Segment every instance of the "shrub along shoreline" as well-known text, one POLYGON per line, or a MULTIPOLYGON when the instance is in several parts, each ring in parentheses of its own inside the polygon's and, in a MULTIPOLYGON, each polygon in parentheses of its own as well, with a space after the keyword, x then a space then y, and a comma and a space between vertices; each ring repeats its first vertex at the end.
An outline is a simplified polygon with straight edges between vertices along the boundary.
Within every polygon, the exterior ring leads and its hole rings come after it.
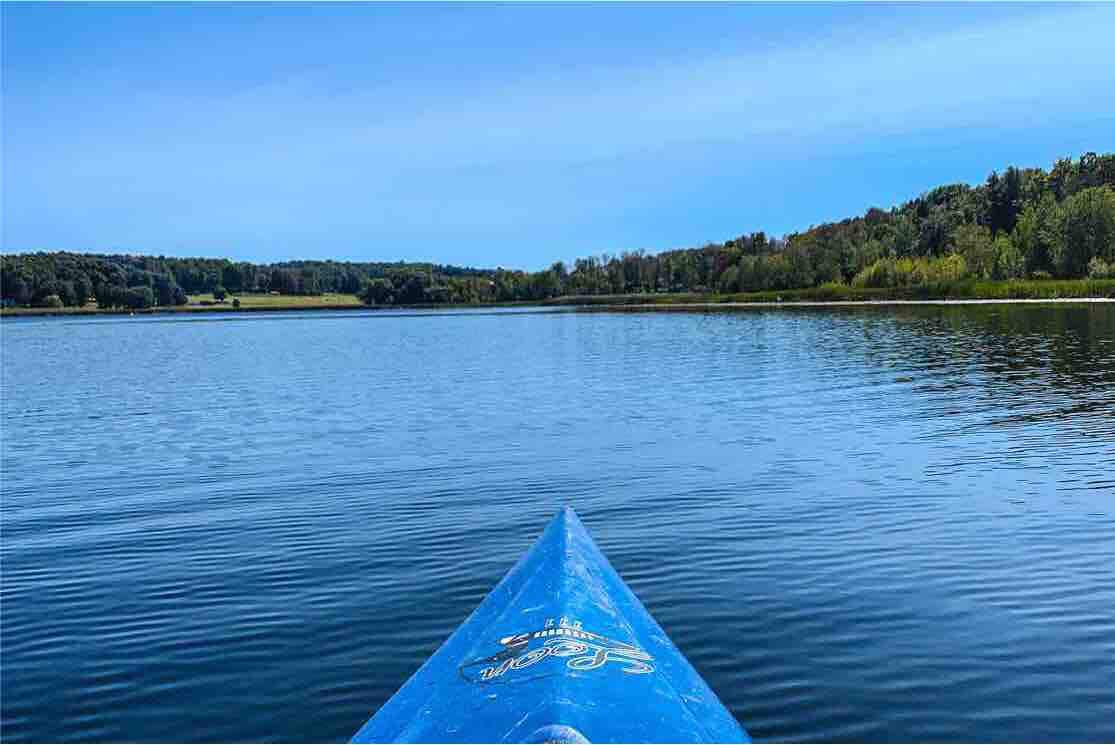
POLYGON ((911 302, 936 302, 952 300, 983 300, 1008 302, 1012 300, 1071 300, 1090 301, 1115 299, 1115 279, 1033 280, 1015 279, 1011 280, 955 280, 900 287, 866 287, 831 283, 816 287, 787 290, 734 293, 679 293, 656 295, 615 295, 563 297, 545 301, 543 305, 647 305, 740 303, 781 304, 799 302, 877 303, 890 301, 911 302))

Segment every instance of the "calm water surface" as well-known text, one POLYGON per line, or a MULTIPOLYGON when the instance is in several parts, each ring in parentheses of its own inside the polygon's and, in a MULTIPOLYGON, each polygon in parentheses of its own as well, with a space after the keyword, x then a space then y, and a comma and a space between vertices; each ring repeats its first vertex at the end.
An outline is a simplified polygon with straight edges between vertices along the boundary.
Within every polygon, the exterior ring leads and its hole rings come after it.
POLYGON ((0 323, 2 339, 2 736, 4 741, 328 741, 348 738, 463 619, 529 545, 560 505, 572 504, 621 574, 756 740, 1115 741, 1115 309, 1111 305, 752 311, 714 314, 440 313, 17 320, 0 323))

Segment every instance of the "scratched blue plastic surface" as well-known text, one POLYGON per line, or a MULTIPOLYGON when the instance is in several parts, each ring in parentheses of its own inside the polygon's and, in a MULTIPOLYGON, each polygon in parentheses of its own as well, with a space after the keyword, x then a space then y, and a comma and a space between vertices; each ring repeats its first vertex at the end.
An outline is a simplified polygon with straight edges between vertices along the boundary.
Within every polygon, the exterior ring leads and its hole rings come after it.
POLYGON ((401 688, 353 737, 356 742, 749 742, 745 732, 609 564, 572 510, 567 507, 550 523, 538 541, 426 663, 401 688))

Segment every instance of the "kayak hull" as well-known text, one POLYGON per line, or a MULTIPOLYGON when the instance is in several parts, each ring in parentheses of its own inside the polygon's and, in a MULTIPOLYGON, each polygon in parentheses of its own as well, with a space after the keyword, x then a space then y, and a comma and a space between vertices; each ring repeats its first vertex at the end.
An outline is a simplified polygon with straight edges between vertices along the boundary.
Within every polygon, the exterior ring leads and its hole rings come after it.
POLYGON ((356 742, 749 742, 745 732, 615 572, 571 509, 566 508, 551 522, 537 542, 456 631, 402 687, 353 737, 356 742))

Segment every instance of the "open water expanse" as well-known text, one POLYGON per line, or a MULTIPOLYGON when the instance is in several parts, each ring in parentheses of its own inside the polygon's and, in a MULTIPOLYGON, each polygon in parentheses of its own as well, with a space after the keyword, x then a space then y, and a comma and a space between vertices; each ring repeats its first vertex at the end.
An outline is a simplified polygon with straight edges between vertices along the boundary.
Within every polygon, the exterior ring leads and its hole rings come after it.
POLYGON ((720 313, 382 312, 15 319, 2 321, 0 674, 3 741, 339 741, 347 739, 458 625, 527 548, 560 505, 573 505, 611 562, 755 739, 846 741, 1115 741, 1115 306, 993 306, 750 310, 720 313))

